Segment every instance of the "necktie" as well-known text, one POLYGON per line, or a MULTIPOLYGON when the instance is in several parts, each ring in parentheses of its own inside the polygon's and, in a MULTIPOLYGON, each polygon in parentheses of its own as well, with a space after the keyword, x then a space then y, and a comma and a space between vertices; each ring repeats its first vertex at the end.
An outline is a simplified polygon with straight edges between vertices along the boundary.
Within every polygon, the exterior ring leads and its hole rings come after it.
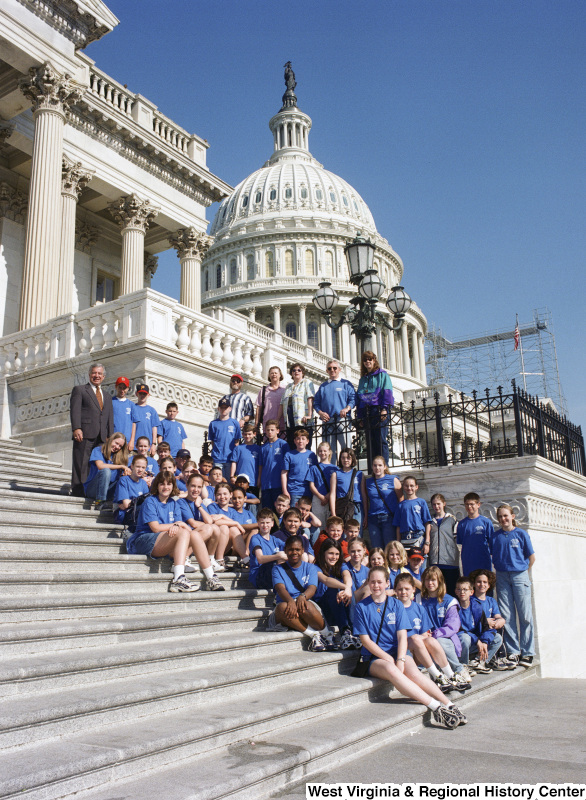
POLYGON ((101 391, 99 385, 96 389, 96 397, 101 410, 103 410, 103 399, 101 391))

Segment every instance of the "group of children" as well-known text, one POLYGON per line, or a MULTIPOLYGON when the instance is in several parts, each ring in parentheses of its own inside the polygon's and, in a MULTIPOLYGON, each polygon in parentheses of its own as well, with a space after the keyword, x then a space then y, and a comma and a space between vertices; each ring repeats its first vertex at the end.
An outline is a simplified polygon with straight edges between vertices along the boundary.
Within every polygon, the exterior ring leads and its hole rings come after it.
POLYGON ((360 649, 370 674, 389 679, 402 692, 428 706, 438 721, 451 727, 466 720, 444 697, 446 692, 468 690, 473 674, 531 665, 535 655, 529 571, 535 557, 528 533, 516 527, 512 507, 503 504, 497 509, 498 530, 480 512, 480 496, 471 492, 464 497, 466 516, 458 522, 447 510, 444 495, 434 493, 429 504, 419 498, 416 477, 391 475, 382 456, 374 457, 369 476, 359 469, 354 451, 344 446, 335 465, 329 443, 319 443, 316 454, 309 449, 310 435, 303 427, 295 431, 292 449, 282 437, 277 419, 264 422, 265 441, 258 445, 254 426, 233 420, 225 397, 207 431, 212 450, 196 464, 185 447, 185 430, 176 422, 177 404, 169 403, 164 421, 147 404, 148 386, 137 386, 138 404, 127 401, 128 379, 118 378, 115 402, 116 434, 92 453, 89 483, 96 490, 96 505, 111 496, 115 501, 117 519, 128 526, 127 552, 174 560, 170 592, 193 592, 200 588, 189 580, 192 555, 198 560, 207 590, 223 591, 216 574, 228 568, 224 557, 231 552, 256 588, 275 592, 275 606, 267 624, 271 630, 294 629, 310 637, 309 650, 360 649))

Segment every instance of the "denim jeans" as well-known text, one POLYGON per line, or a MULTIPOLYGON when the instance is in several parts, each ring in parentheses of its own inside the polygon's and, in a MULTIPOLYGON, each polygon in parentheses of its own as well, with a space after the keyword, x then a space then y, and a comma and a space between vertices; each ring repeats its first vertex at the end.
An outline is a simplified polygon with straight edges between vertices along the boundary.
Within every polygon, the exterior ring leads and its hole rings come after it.
POLYGON ((459 660, 454 644, 450 638, 442 637, 437 639, 445 653, 450 666, 455 673, 461 672, 463 668, 463 664, 459 660))
POLYGON ((89 498, 93 498, 97 501, 102 502, 113 497, 116 479, 118 474, 118 470, 113 470, 105 468, 98 471, 85 490, 85 496, 89 498))
POLYGON ((262 490, 261 497, 261 501, 260 508, 268 508, 274 511, 274 503, 279 495, 283 492, 281 488, 273 488, 271 489, 266 489, 262 490))
POLYGON ((369 537, 371 546, 383 548, 390 542, 396 540, 396 529, 393 523, 393 519, 390 514, 384 514, 369 515, 367 519, 367 525, 369 533, 369 537))
POLYGON ((316 601, 321 610, 327 623, 330 627, 337 626, 340 631, 351 626, 349 612, 349 608, 343 604, 337 602, 337 589, 328 588, 328 590, 316 601))
MULTIPOLYGON (((460 663, 464 665, 468 664, 471 655, 478 655, 478 647, 476 643, 472 643, 471 635, 463 631, 459 631, 458 636, 462 645, 462 652, 460 658, 460 663)), ((502 643, 502 638, 501 634, 495 631, 495 634, 491 643, 488 647, 487 661, 490 661, 495 654, 496 654, 502 643)))
POLYGON ((528 570, 517 572, 497 571, 496 586, 498 603, 502 615, 506 621, 506 625, 504 629, 504 641, 509 655, 535 655, 534 632, 531 591, 531 583, 528 570), (520 633, 519 637, 517 624, 517 616, 519 621, 520 633))
POLYGON ((322 423, 322 439, 328 443, 332 450, 331 464, 336 464, 337 445, 341 449, 352 446, 352 432, 350 418, 347 418, 336 418, 322 423))

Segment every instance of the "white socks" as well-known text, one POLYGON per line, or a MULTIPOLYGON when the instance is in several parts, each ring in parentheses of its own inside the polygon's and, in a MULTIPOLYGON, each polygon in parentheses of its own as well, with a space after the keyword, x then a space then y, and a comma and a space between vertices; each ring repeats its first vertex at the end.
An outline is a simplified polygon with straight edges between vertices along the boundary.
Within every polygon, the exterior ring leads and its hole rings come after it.
POLYGON ((445 665, 447 666, 441 668, 443 673, 446 677, 451 678, 454 676, 454 672, 449 664, 445 665))
POLYGON ((185 574, 185 566, 182 564, 178 565, 173 565, 172 570, 173 568, 173 572, 174 580, 175 582, 180 576, 185 574))
POLYGON ((212 578, 214 574, 214 571, 212 566, 209 567, 205 568, 204 567, 203 572, 204 576, 208 579, 212 578))
POLYGON ((430 676, 434 679, 438 677, 441 674, 436 665, 432 663, 433 664, 426 668, 430 676))
POLYGON ((315 633, 317 633, 317 631, 310 626, 308 625, 304 632, 303 633, 310 638, 312 638, 315 633))

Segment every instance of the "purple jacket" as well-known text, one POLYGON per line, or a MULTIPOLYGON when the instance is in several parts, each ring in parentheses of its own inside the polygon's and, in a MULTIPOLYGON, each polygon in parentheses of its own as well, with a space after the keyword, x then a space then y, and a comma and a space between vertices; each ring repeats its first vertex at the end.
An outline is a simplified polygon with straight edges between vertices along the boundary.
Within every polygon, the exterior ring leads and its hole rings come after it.
POLYGON ((437 639, 442 638, 449 638, 454 645, 457 657, 461 656, 462 648, 460 640, 457 634, 461 627, 461 623, 457 601, 453 601, 446 610, 442 627, 434 629, 432 633, 433 638, 437 639))

